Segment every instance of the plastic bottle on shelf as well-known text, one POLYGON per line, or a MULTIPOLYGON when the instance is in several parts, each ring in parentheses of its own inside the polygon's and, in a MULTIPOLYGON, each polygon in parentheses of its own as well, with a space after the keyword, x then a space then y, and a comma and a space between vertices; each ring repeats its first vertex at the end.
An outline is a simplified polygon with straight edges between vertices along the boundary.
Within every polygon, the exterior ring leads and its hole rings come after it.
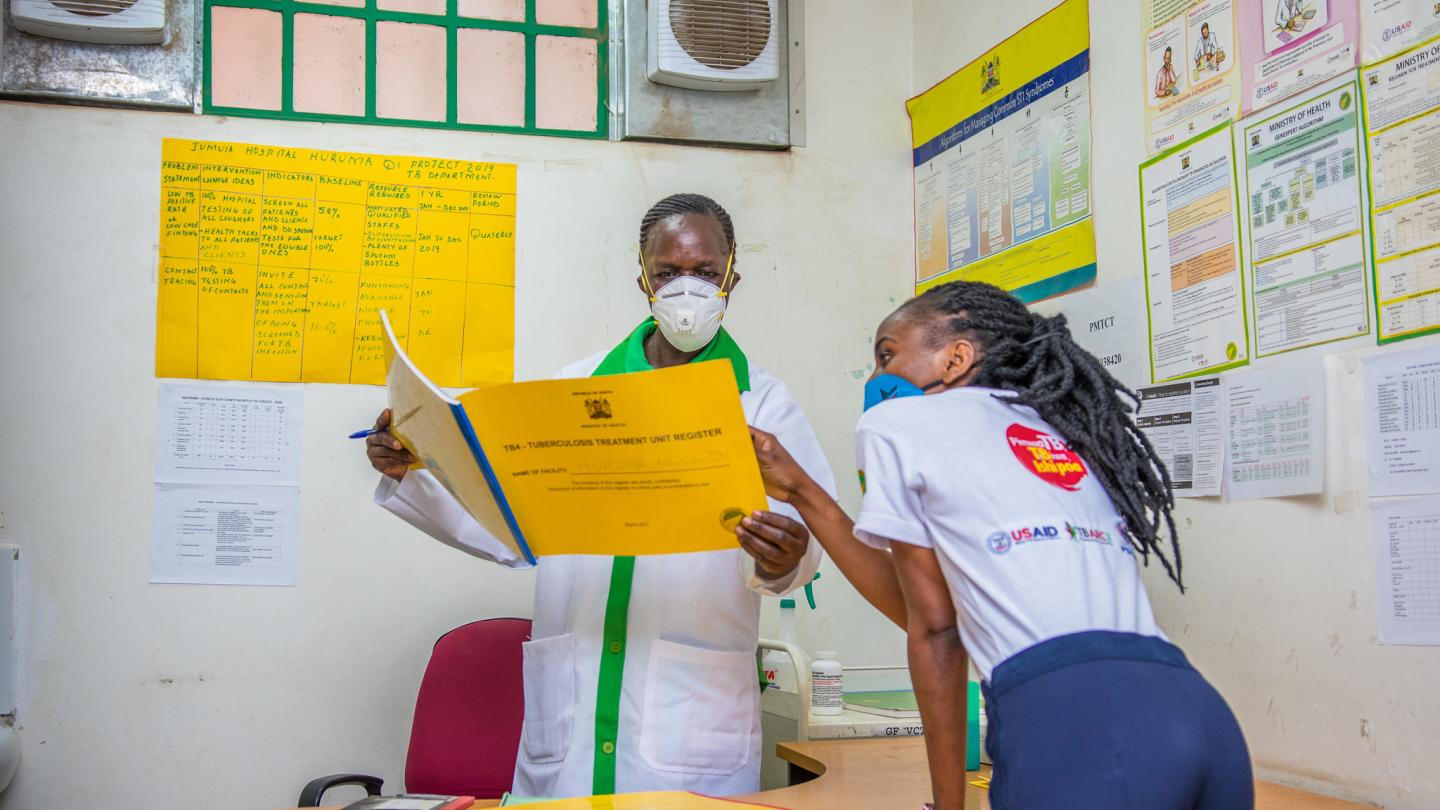
POLYGON ((843 687, 843 670, 835 651, 817 651, 815 660, 811 662, 811 713, 815 715, 840 715, 843 711, 844 692, 843 687))
MULTIPOLYGON (((799 693, 796 665, 789 654, 780 650, 767 650, 761 658, 761 664, 766 680, 766 688, 795 694, 799 693)), ((798 665, 804 667, 809 658, 799 646, 796 631, 796 599, 783 597, 780 601, 780 640, 800 650, 802 659, 798 665)), ((822 576, 817 572, 803 588, 810 610, 816 609, 813 587, 813 582, 822 576)))
MULTIPOLYGON (((790 655, 780 650, 767 650, 761 660, 767 682, 767 688, 792 693, 798 693, 797 679, 795 667, 790 655)), ((780 640, 798 647, 795 628, 796 603, 794 599, 786 598, 780 600, 780 640)))

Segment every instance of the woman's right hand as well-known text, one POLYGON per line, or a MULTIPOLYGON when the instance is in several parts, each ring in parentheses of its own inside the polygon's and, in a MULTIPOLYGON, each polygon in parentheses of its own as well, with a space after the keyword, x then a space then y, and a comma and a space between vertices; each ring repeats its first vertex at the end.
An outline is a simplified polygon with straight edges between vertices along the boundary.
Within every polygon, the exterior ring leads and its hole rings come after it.
POLYGON ((367 455, 373 468, 378 472, 397 481, 402 480, 410 466, 415 463, 415 458, 388 430, 391 420, 391 410, 387 408, 379 414, 374 425, 376 432, 366 438, 367 455))
POLYGON ((750 426, 750 432, 757 459, 764 481, 767 495, 779 501, 789 503, 793 501, 797 494, 815 483, 773 434, 750 426))

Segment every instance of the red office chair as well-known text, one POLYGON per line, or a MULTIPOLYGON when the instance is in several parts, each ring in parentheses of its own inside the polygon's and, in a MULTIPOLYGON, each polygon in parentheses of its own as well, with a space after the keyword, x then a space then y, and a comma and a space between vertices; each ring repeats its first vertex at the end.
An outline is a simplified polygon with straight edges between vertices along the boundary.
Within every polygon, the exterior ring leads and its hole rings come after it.
MULTIPOLYGON (((406 792, 498 798, 511 788, 523 720, 522 643, 529 638, 532 623, 528 619, 500 618, 473 622, 451 630, 437 640, 420 686, 415 709, 405 771, 406 792)), ((335 774, 310 781, 300 795, 299 807, 318 807, 325 790, 341 784, 361 784, 369 795, 381 795, 382 779, 362 774, 335 774)))

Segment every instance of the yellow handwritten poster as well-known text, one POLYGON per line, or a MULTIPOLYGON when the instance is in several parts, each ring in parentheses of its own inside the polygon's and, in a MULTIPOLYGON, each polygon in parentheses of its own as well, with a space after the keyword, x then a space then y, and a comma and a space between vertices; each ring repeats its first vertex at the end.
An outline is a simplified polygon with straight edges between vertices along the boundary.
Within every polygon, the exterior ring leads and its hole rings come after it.
POLYGON ((514 234, 516 199, 515 165, 166 138, 162 153, 156 357, 157 377, 384 384, 384 342, 378 312, 387 309, 405 350, 442 386, 469 387, 510 381, 513 377, 514 234))
POLYGON ((1064 0, 1056 8, 907 103, 912 130, 917 252, 916 292, 953 280, 984 281, 1010 291, 1028 303, 1092 284, 1097 273, 1090 182, 1089 40, 1087 0, 1064 0))

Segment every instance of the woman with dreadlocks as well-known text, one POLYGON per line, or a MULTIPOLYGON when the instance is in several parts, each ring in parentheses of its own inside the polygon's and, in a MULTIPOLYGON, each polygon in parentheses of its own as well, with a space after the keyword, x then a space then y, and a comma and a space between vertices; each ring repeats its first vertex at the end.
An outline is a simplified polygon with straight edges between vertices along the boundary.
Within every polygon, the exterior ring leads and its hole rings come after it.
MULTIPOLYGON (((685 790, 724 796, 758 790, 760 765, 759 677, 755 657, 761 596, 782 596, 811 580, 822 555, 793 508, 777 502, 755 519, 773 534, 726 551, 639 557, 547 556, 536 568, 532 640, 523 645, 524 719, 512 790, 520 796, 564 797, 644 791, 685 790)), ((734 228, 727 212, 710 197, 680 193, 657 202, 640 220, 637 283, 652 313, 619 344, 560 370, 559 377, 597 376, 724 359, 733 368, 747 422, 779 435, 822 489, 834 489, 829 466, 804 415, 784 384, 752 363, 720 323, 737 284, 734 228)), ((369 437, 368 460, 382 476, 376 502, 439 541, 511 569, 529 566, 476 523, 429 471, 408 469, 414 459, 387 430, 369 437)), ((390 423, 385 411, 375 425, 383 431, 390 423)))
MULTIPOLYGON (((856 430, 864 502, 855 522, 794 463, 778 438, 755 429, 755 447, 771 497, 792 503, 835 562, 868 600, 907 631, 911 672, 924 724, 936 809, 964 808, 967 657, 974 662, 987 698, 992 807, 998 810, 1238 810, 1254 806, 1251 767, 1241 731, 1225 701, 1164 637, 1154 618, 1135 560, 1155 557, 1181 590, 1181 553, 1175 538, 1168 473, 1130 417, 1134 396, 1071 338, 1063 318, 1034 315, 1016 298, 992 285, 958 281, 933 288, 901 306, 880 325, 875 344, 875 373, 866 385, 865 410, 856 430)), ((736 528, 741 537, 765 537, 773 531, 757 516, 736 528)))

